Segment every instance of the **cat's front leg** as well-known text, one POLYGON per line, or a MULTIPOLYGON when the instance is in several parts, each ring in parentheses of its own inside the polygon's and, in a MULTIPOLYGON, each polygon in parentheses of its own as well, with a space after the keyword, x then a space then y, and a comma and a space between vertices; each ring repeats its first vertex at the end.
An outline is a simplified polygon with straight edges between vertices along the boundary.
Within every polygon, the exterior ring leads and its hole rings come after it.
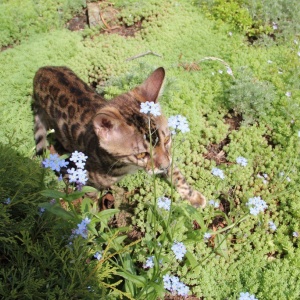
POLYGON ((200 207, 204 208, 206 205, 206 198, 199 192, 192 189, 186 181, 186 180, 180 171, 178 167, 174 166, 173 170, 169 169, 167 174, 170 181, 172 177, 172 183, 176 188, 177 191, 183 199, 188 200, 195 208, 200 207))

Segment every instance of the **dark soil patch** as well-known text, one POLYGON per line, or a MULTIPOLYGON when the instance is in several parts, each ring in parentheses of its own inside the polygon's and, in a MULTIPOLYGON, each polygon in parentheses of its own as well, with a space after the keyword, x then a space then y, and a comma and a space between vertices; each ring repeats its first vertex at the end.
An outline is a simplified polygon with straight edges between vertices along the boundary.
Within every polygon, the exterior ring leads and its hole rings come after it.
POLYGON ((5 50, 13 48, 16 44, 12 45, 13 44, 9 44, 11 45, 3 46, 0 48, 0 52, 5 51, 5 50))
POLYGON ((84 29, 88 24, 87 9, 83 9, 81 13, 75 16, 70 20, 68 21, 66 25, 67 29, 68 29, 72 31, 79 31, 84 29))
POLYGON ((241 114, 237 114, 232 110, 230 110, 226 116, 224 118, 225 124, 227 124, 229 125, 229 129, 230 131, 234 130, 238 130, 240 128, 241 124, 241 123, 243 119, 241 114))
POLYGON ((230 203, 225 197, 225 195, 220 195, 220 199, 219 197, 220 203, 220 210, 224 212, 227 216, 230 211, 230 203))
POLYGON ((121 25, 114 28, 109 29, 105 30, 107 32, 113 34, 118 34, 122 36, 128 37, 129 36, 134 37, 136 32, 140 31, 142 27, 142 24, 143 20, 141 20, 133 24, 132 26, 121 25))
MULTIPOLYGON (((226 154, 223 148, 230 143, 230 140, 228 136, 218 144, 212 144, 208 145, 207 150, 208 152, 203 156, 206 158, 215 161, 217 165, 224 163, 229 163, 227 159, 226 158, 226 154)), ((234 113, 234 111, 232 110, 228 112, 228 113, 224 118, 224 122, 229 125, 229 132, 234 131, 232 130, 237 130, 240 128, 242 120, 242 115, 234 113)))
POLYGON ((271 135, 265 134, 267 135, 262 136, 266 139, 268 145, 271 146, 272 149, 274 149, 278 144, 274 142, 271 135))
POLYGON ((228 163, 227 159, 226 158, 226 153, 222 150, 225 145, 229 144, 230 141, 228 137, 222 141, 218 144, 212 144, 208 145, 207 150, 209 151, 203 156, 206 158, 210 160, 214 160, 216 163, 218 165, 222 163, 228 163))

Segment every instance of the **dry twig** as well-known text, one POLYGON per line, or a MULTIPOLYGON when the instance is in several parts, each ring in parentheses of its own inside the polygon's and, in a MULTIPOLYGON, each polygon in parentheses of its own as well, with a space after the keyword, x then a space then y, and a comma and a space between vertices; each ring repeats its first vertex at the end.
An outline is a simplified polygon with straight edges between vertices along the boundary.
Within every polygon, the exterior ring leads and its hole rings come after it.
POLYGON ((125 61, 129 61, 145 56, 151 54, 162 58, 162 55, 156 53, 150 50, 146 52, 141 54, 136 55, 126 59, 125 61))

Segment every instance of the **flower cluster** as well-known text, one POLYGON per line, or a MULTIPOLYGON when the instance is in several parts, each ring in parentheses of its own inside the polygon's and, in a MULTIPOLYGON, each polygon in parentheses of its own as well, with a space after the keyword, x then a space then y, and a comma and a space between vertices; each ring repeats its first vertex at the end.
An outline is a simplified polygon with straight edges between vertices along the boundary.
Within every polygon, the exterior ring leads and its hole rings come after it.
POLYGON ((170 210, 171 202, 171 200, 169 198, 165 197, 162 197, 158 198, 157 202, 157 206, 160 208, 164 209, 168 211, 170 210))
POLYGON ((153 268, 154 266, 154 256, 150 256, 152 257, 148 257, 144 265, 143 264, 143 268, 153 268))
POLYGON ((157 103, 146 101, 145 103, 141 103, 141 107, 140 112, 149 115, 147 114, 151 114, 156 117, 161 115, 161 111, 159 103, 157 103))
POLYGON ((76 165, 77 169, 73 168, 66 170, 69 175, 69 182, 72 183, 72 182, 76 183, 78 188, 79 188, 84 185, 85 185, 88 179, 86 170, 84 170, 85 164, 87 157, 81 152, 77 151, 73 152, 70 158, 70 161, 73 161, 76 165))
POLYGON ((237 156, 236 162, 240 165, 244 167, 247 166, 248 161, 247 160, 247 159, 241 156, 239 156, 238 158, 237 156))
POLYGON ((176 134, 176 131, 180 131, 183 133, 189 132, 190 131, 187 120, 186 118, 180 115, 175 115, 177 116, 172 116, 168 118, 168 126, 174 129, 172 132, 173 135, 176 134))
POLYGON ((242 292, 241 291, 240 296, 238 300, 256 300, 258 299, 254 297, 256 296, 250 294, 249 292, 242 292))
POLYGON ((268 206, 264 200, 262 200, 260 196, 257 197, 249 198, 247 203, 245 204, 250 207, 250 214, 254 215, 255 216, 259 214, 259 213, 264 211, 268 206))
POLYGON ((88 230, 87 226, 91 221, 92 220, 87 217, 80 222, 82 223, 77 224, 77 228, 72 230, 72 234, 74 234, 70 237, 80 236, 79 235, 83 237, 85 239, 87 239, 88 235, 88 230))
POLYGON ((163 276, 163 278, 164 288, 168 290, 173 294, 177 294, 176 293, 180 296, 187 296, 189 291, 189 287, 184 284, 185 283, 180 282, 179 278, 176 276, 171 276, 167 274, 163 276))
POLYGON ((181 242, 177 242, 175 241, 171 248, 171 249, 174 253, 177 260, 178 259, 180 262, 184 256, 186 252, 186 248, 185 245, 181 242))
POLYGON ((66 160, 60 158, 58 154, 50 154, 49 158, 44 159, 42 163, 45 168, 51 168, 51 170, 58 172, 62 169, 60 168, 66 167, 69 163, 68 161, 64 161, 66 160))
MULTIPOLYGON (((84 170, 85 164, 87 157, 82 152, 74 151, 70 157, 70 161, 74 162, 77 168, 77 169, 73 168, 67 169, 67 173, 69 174, 69 182, 72 183, 72 182, 76 183, 79 190, 81 186, 85 185, 88 179, 86 170, 84 170)), ((53 171, 60 172, 62 167, 63 169, 69 165, 69 162, 65 160, 60 158, 58 154, 50 154, 49 158, 44 159, 42 163, 45 168, 49 168, 53 170, 53 171)), ((62 177, 62 173, 59 178, 61 181, 62 177)))
POLYGON ((268 223, 269 227, 272 231, 276 231, 277 227, 273 221, 269 221, 268 223))
POLYGON ((222 170, 218 168, 214 167, 211 172, 213 175, 218 177, 222 179, 222 180, 225 179, 225 174, 224 176, 223 170, 222 170))

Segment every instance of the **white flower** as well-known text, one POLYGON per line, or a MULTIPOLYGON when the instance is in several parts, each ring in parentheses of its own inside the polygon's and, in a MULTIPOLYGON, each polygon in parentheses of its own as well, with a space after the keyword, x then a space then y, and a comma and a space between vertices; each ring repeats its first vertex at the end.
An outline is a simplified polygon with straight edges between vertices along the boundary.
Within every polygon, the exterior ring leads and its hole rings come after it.
POLYGON ((277 31, 278 27, 277 23, 273 22, 272 21, 273 26, 272 26, 275 31, 276 29, 277 31))
POLYGON ((209 204, 213 206, 215 207, 213 208, 219 208, 220 205, 219 202, 218 202, 214 200, 209 200, 209 204))
POLYGON ((260 196, 257 197, 249 198, 247 203, 245 204, 250 207, 250 214, 254 215, 255 216, 259 214, 259 213, 264 211, 268 206, 265 201, 260 198, 260 196))
POLYGON ((286 179, 288 182, 291 182, 291 178, 287 176, 286 179))
POLYGON ((267 63, 272 64, 270 63, 274 63, 270 60, 268 60, 267 63))
POLYGON ((252 295, 248 292, 244 293, 242 292, 241 291, 240 296, 238 300, 259 300, 253 295, 252 295))
POLYGON ((164 288, 168 290, 173 294, 176 295, 176 293, 180 296, 188 296, 189 288, 184 283, 180 282, 178 277, 176 276, 171 276, 167 274, 163 276, 163 278, 164 288))
POLYGON ((300 129, 298 132, 298 136, 300 139, 300 129))
POLYGON ((231 68, 230 67, 226 67, 227 71, 227 75, 228 74, 231 76, 233 76, 233 73, 231 68))
POLYGON ((213 168, 211 172, 213 175, 218 177, 222 179, 222 181, 225 177, 225 176, 222 170, 218 168, 214 167, 216 168, 213 168))
POLYGON ((178 259, 180 262, 184 256, 186 252, 186 248, 185 245, 181 242, 177 242, 175 241, 171 248, 175 255, 176 259, 178 259))
POLYGON ((168 211, 170 210, 171 202, 171 200, 169 198, 165 197, 162 197, 158 198, 157 202, 157 206, 160 208, 164 209, 168 211))
POLYGON ((296 53, 298 54, 297 55, 300 57, 300 51, 296 53))
POLYGON ((229 32, 228 35, 231 36, 232 36, 232 32, 229 32))
POLYGON ((204 235, 204 240, 206 240, 210 239, 212 235, 208 232, 207 231, 204 235))
POLYGON ((157 103, 146 101, 145 103, 141 103, 141 107, 140 112, 146 114, 151 114, 156 117, 161 115, 161 112, 159 103, 157 103))
POLYGON ((152 256, 148 258, 147 259, 144 265, 143 264, 143 268, 153 268, 154 266, 154 256, 152 256))
POLYGON ((292 97, 290 96, 292 95, 290 91, 288 91, 284 94, 288 97, 292 97))
POLYGON ((172 287, 171 276, 170 276, 167 274, 163 276, 163 278, 164 288, 168 290, 171 290, 172 287))
POLYGON ((74 168, 70 169, 67 169, 67 173, 69 174, 69 182, 71 183, 73 182, 79 184, 85 185, 88 180, 87 173, 87 171, 82 169, 75 170, 74 168))
POLYGON ((299 233, 297 232, 293 232, 292 236, 293 234, 293 238, 294 237, 298 238, 299 237, 299 233))
POLYGON ((172 132, 172 134, 176 134, 176 131, 180 131, 183 133, 189 132, 190 131, 187 120, 186 118, 180 115, 176 115, 174 116, 170 116, 168 119, 168 126, 174 129, 172 132))
POLYGON ((6 198, 3 202, 4 204, 9 205, 11 203, 11 199, 10 198, 6 198))
POLYGON ((82 163, 85 163, 86 161, 88 157, 83 154, 85 153, 79 152, 77 150, 73 152, 70 158, 70 160, 74 162, 78 168, 84 168, 84 167, 85 164, 82 163), (84 164, 83 165, 83 167, 82 167, 78 165, 77 166, 78 162, 80 165, 84 164))
POLYGON ((217 71, 221 74, 224 72, 221 70, 217 71))
POLYGON ((240 165, 244 167, 247 166, 248 161, 247 160, 247 159, 241 156, 239 156, 238 158, 237 156, 236 162, 240 165))
POLYGON ((102 259, 102 254, 100 252, 96 252, 94 255, 94 259, 95 257, 98 261, 102 259))
POLYGON ((86 225, 88 225, 91 221, 92 220, 87 217, 84 217, 86 218, 82 220, 82 223, 86 225))
POLYGON ((269 227, 272 231, 276 231, 277 227, 273 221, 269 221, 268 223, 269 227))
POLYGON ((88 230, 87 225, 92 221, 87 217, 80 222, 82 223, 77 224, 77 228, 72 230, 73 234, 73 235, 77 236, 75 235, 79 236, 79 235, 86 239, 87 239, 88 235, 88 230))

